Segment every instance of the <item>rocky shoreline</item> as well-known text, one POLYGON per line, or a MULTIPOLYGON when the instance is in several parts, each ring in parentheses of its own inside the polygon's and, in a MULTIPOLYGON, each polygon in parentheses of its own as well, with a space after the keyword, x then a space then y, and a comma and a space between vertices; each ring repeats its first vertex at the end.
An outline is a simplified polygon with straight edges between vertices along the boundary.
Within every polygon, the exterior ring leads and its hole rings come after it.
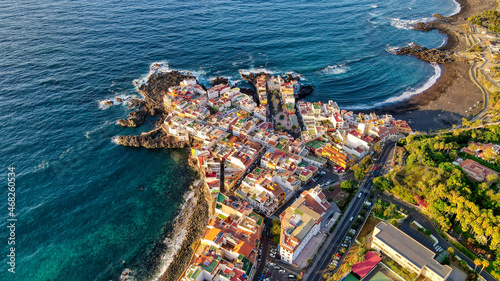
POLYGON ((177 137, 169 135, 160 127, 151 131, 143 133, 139 135, 121 135, 116 138, 116 142, 121 145, 131 147, 144 147, 149 149, 168 148, 187 148, 193 146, 199 142, 199 141, 191 137, 190 136, 189 141, 180 141, 177 137))
POLYGON ((186 269, 194 252, 195 247, 193 247, 199 240, 203 234, 208 223, 210 208, 209 204, 205 197, 204 191, 199 187, 194 187, 195 193, 193 198, 194 202, 186 207, 190 209, 191 215, 187 218, 181 218, 184 220, 188 221, 186 228, 187 232, 185 237, 178 251, 174 255, 171 262, 166 270, 158 279, 160 281, 178 280, 186 269))
POLYGON ((396 55, 410 55, 415 57, 421 60, 441 64, 445 64, 453 62, 457 60, 457 56, 452 52, 448 50, 431 49, 412 43, 407 46, 400 49, 396 51, 396 55))

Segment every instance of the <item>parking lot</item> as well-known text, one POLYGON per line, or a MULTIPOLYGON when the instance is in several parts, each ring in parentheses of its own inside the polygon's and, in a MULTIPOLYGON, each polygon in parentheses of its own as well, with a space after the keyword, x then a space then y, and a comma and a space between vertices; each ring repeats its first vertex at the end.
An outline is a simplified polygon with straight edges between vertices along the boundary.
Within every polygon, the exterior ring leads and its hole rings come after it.
POLYGON ((300 274, 299 270, 283 263, 279 258, 279 253, 277 249, 277 245, 273 244, 274 243, 269 243, 269 248, 268 255, 264 272, 259 278, 259 280, 267 281, 282 280, 282 281, 289 280, 297 280, 297 275, 300 274))

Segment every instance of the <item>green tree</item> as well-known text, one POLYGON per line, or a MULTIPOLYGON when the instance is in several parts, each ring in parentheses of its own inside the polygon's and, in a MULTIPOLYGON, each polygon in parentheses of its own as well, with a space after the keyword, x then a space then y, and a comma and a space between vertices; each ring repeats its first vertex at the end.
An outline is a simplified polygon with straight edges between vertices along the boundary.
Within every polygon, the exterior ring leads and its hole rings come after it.
POLYGON ((341 188, 346 191, 350 192, 354 190, 355 189, 355 185, 354 181, 350 180, 346 181, 345 181, 341 183, 341 188))
POLYGON ((359 169, 355 171, 354 174, 355 178, 359 181, 362 181, 363 179, 366 175, 364 171, 360 169, 359 169))

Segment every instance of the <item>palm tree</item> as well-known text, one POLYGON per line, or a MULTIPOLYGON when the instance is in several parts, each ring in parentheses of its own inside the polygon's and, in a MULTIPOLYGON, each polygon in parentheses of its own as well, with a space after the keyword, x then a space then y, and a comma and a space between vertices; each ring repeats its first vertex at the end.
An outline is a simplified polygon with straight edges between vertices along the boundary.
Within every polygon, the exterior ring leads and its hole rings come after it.
POLYGON ((482 264, 481 260, 477 258, 477 259, 474 260, 474 262, 475 266, 474 271, 476 271, 477 266, 483 265, 482 264))
POLYGON ((482 260, 482 267, 479 273, 480 274, 484 268, 488 267, 490 263, 489 262, 488 260, 482 260))

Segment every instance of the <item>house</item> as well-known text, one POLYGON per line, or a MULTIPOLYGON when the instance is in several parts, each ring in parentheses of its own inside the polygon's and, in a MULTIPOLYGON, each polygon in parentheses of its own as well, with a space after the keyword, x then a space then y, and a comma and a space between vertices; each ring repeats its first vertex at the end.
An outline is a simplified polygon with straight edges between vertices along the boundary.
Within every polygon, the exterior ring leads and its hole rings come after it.
POLYGON ((482 165, 475 161, 470 159, 466 159, 464 160, 460 158, 453 162, 459 166, 467 173, 468 177, 477 182, 482 182, 486 180, 488 175, 493 174, 494 174, 498 177, 499 173, 493 170, 482 165))
POLYGON ((326 197, 322 192, 320 186, 308 191, 303 191, 299 198, 280 215, 281 222, 280 245, 280 255, 283 261, 289 264, 293 264, 293 262, 307 245, 311 238, 318 234, 323 217, 330 209, 330 204, 326 201, 326 197))
POLYGON ((434 259, 435 255, 436 254, 397 228, 390 224, 381 221, 375 228, 372 235, 372 248, 388 256, 402 266, 415 274, 424 276, 431 280, 438 281, 443 281, 447 279, 453 269, 447 265, 442 265, 434 259))

